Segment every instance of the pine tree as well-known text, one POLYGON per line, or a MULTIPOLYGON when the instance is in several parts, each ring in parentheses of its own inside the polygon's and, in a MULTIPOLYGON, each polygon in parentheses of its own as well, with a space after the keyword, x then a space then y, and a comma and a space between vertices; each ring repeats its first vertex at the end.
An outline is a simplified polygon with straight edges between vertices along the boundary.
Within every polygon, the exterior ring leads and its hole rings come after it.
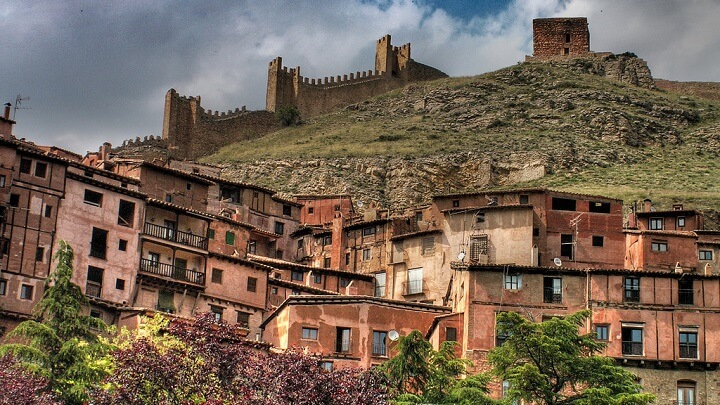
POLYGON ((21 361, 27 368, 47 378, 51 388, 66 404, 81 404, 89 400, 88 389, 97 384, 108 374, 109 360, 106 355, 111 348, 97 334, 109 331, 107 326, 102 320, 83 314, 89 303, 79 286, 71 282, 73 255, 72 248, 64 241, 59 241, 59 249, 54 257, 58 265, 45 281, 45 293, 34 309, 34 318, 20 323, 7 337, 19 339, 21 343, 7 344, 0 346, 0 356, 10 353, 21 361))

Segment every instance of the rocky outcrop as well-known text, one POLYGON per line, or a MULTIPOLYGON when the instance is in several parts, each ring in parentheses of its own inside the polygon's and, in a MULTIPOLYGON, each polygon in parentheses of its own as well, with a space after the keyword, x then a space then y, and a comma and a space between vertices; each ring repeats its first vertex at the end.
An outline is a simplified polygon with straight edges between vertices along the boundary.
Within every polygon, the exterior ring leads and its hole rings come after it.
POLYGON ((651 89, 655 89, 655 83, 650 70, 646 62, 632 53, 627 52, 622 54, 602 53, 590 53, 586 56, 571 58, 559 58, 549 61, 552 65, 564 67, 583 73, 586 73, 614 79, 624 83, 631 84, 641 87, 651 89))

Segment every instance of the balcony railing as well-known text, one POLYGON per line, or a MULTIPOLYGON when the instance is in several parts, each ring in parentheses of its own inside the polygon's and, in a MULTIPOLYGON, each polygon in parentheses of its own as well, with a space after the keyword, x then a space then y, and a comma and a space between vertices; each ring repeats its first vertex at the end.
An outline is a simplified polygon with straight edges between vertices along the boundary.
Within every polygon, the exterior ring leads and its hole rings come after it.
POLYGON ((558 290, 552 287, 547 287, 545 288, 544 289, 544 303, 562 303, 562 293, 558 290))
POLYGON ((171 278, 177 280, 201 285, 205 285, 205 274, 198 271, 175 266, 169 264, 161 263, 147 259, 141 259, 140 270, 149 273, 171 278))
POLYGON ((205 250, 208 248, 208 240, 206 237, 168 227, 158 225, 151 223, 145 223, 144 233, 151 236, 183 244, 189 246, 205 250))
POLYGON ((419 294, 423 292, 423 280, 414 280, 412 281, 406 282, 404 285, 404 290, 406 295, 415 294, 419 294))
POLYGON ((624 292, 624 302, 640 302, 640 293, 639 289, 625 289, 624 292))
POLYGON ((643 355, 643 342, 623 341, 622 344, 622 355, 643 355))
POLYGON ((100 285, 96 283, 88 281, 86 285, 86 290, 85 295, 86 295, 90 297, 100 298, 101 297, 102 285, 100 285))

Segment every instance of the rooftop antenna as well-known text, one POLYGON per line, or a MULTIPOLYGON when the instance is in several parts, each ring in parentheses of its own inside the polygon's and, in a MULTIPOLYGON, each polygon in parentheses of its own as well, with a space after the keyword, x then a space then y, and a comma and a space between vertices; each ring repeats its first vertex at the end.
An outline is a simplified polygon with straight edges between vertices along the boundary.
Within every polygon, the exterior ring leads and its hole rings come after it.
POLYGON ((574 228, 574 230, 573 239, 571 243, 572 247, 572 261, 575 261, 576 247, 578 236, 578 225, 581 221, 581 216, 582 218, 583 213, 581 213, 578 215, 569 222, 570 226, 574 228))
POLYGON ((14 105, 13 116, 12 120, 14 121, 15 119, 16 111, 19 109, 31 109, 31 107, 21 107, 22 101, 25 101, 30 100, 30 97, 22 97, 19 93, 16 97, 14 105))

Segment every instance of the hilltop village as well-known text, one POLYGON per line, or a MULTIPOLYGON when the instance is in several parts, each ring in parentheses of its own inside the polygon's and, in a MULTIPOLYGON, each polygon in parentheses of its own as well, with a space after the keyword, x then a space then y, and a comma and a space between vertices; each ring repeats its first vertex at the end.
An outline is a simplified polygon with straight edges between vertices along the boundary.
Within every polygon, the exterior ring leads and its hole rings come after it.
MULTIPOLYGON (((657 395, 660 403, 671 403, 681 391, 703 403, 720 403, 718 376, 720 349, 712 343, 720 339, 720 231, 705 230, 702 212, 679 205, 657 210, 649 199, 625 216, 621 199, 538 188, 492 189, 468 193, 435 195, 429 205, 408 208, 402 216, 370 206, 360 208, 350 195, 299 195, 283 199, 273 189, 223 179, 218 168, 181 159, 145 160, 119 153, 108 144, 84 156, 52 146, 42 146, 14 137, 9 105, 0 119, 0 274, 0 324, 6 331, 28 318, 42 294, 44 281, 54 265, 51 259, 61 239, 75 249, 74 280, 91 300, 90 314, 118 327, 137 328, 147 314, 162 313, 185 319, 208 311, 227 323, 243 326, 247 339, 265 342, 279 349, 302 347, 323 357, 325 368, 370 367, 388 360, 395 338, 419 329, 436 348, 444 341, 457 341, 457 354, 473 361, 481 371, 488 351, 506 338, 496 332, 495 316, 512 310, 537 322, 587 309, 593 312, 585 330, 607 344, 604 353, 637 375, 647 391, 657 395)), ((207 114, 199 105, 200 98, 185 98, 170 90, 166 99, 165 132, 159 143, 174 157, 197 157, 200 132, 212 135, 211 147, 245 136, 259 136, 275 126, 268 113, 291 104, 309 116, 413 82, 444 77, 444 73, 410 60, 410 46, 391 47, 389 35, 379 41, 375 70, 321 82, 300 77, 299 69, 283 69, 280 57, 269 64, 268 111, 207 114), (236 119, 246 119, 256 131, 236 131, 234 139, 220 127, 236 119), (324 100, 312 105, 302 100, 324 100)), ((535 20, 533 60, 590 56, 588 25, 585 18, 535 20)), ((613 77, 647 85, 648 68, 641 63, 613 77)), ((495 396, 502 396, 502 383, 494 384, 495 396)))

